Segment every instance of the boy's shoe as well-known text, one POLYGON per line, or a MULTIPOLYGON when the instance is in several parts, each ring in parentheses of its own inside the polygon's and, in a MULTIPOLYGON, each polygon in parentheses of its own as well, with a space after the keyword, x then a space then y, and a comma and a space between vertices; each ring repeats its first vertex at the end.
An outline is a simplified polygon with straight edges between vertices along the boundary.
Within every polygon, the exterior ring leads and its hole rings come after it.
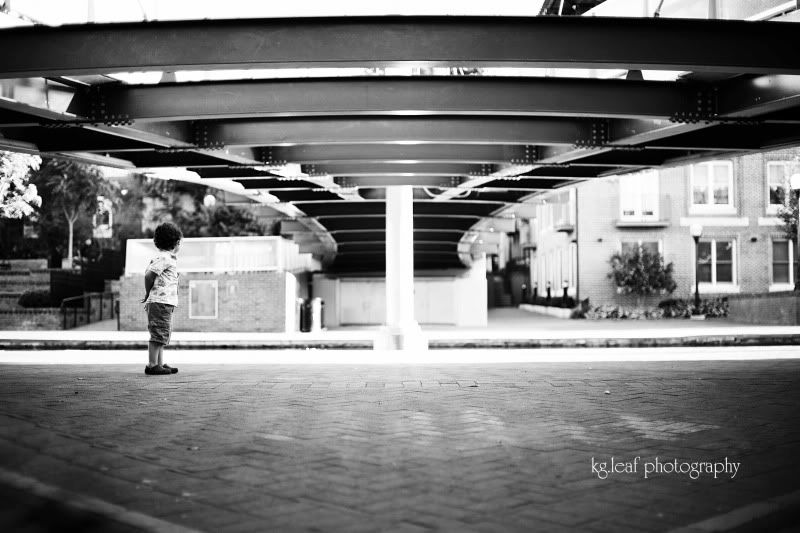
POLYGON ((169 369, 173 374, 178 372, 178 368, 176 367, 172 367, 166 364, 162 364, 161 366, 166 369, 169 369))
POLYGON ((155 366, 151 367, 145 366, 145 374, 150 375, 167 375, 172 373, 172 371, 160 365, 155 366))

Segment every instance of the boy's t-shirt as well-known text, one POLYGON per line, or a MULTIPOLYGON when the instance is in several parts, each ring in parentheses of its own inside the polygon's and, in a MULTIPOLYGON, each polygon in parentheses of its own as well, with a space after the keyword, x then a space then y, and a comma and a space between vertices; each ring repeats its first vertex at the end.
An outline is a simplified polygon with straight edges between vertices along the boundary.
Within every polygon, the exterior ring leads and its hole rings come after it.
POLYGON ((155 280, 146 303, 160 303, 178 306, 178 282, 177 259, 176 255, 169 251, 159 250, 159 252, 150 262, 145 273, 152 272, 157 276, 155 280))

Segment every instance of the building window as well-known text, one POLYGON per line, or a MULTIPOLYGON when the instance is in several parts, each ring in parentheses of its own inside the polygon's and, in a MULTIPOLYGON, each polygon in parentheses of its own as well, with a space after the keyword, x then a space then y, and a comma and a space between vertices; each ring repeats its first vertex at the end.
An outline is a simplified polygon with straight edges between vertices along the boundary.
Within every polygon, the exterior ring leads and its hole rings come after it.
POLYGON ((639 221, 658 219, 659 190, 658 173, 653 171, 619 177, 620 191, 620 219, 639 221))
POLYGON ((730 213, 735 212, 733 197, 733 170, 732 163, 728 161, 711 161, 691 166, 691 211, 695 213, 730 213))
POLYGON ((724 283, 734 284, 735 270, 735 256, 734 252, 735 240, 709 240, 707 241, 701 241, 698 246, 698 275, 700 283, 709 283, 713 284, 724 283))
POLYGON ((218 284, 217 280, 189 280, 189 319, 214 319, 218 318, 218 284))
POLYGON ((621 241, 620 251, 624 254, 627 253, 632 253, 638 250, 646 250, 652 254, 661 253, 661 241, 647 241, 640 240, 636 241, 621 241))
POLYGON ((785 204, 787 197, 787 193, 789 190, 788 183, 790 172, 790 164, 787 162, 767 162, 767 177, 768 195, 767 212, 771 214, 776 214, 781 206, 785 204))
POLYGON ((793 242, 788 240, 772 240, 772 285, 794 285, 794 263, 793 242))

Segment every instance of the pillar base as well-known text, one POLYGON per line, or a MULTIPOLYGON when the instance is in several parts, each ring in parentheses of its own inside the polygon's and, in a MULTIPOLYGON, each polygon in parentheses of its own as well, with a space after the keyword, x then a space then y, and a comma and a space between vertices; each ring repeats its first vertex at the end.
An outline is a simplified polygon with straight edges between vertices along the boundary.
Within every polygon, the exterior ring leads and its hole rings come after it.
POLYGON ((382 327, 375 341, 375 350, 404 350, 427 351, 428 347, 428 341, 418 323, 402 326, 386 326, 382 327))

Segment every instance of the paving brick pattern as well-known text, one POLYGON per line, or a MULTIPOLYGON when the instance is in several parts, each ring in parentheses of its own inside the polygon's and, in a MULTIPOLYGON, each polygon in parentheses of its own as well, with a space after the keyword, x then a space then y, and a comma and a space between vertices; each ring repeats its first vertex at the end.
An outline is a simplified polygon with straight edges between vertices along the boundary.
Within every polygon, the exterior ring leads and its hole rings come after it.
POLYGON ((606 531, 629 532, 666 531, 797 489, 797 469, 800 440, 796 400, 800 379, 800 361, 774 361, 610 363, 420 366, 211 366, 187 365, 174 377, 146 377, 137 366, 0 366, 0 468, 178 524, 208 531, 488 531, 606 531), (637 474, 612 474, 603 481, 591 472, 591 459, 609 461, 612 455, 618 460, 730 460, 742 463, 735 479, 663 474, 644 479, 641 463, 637 474))

